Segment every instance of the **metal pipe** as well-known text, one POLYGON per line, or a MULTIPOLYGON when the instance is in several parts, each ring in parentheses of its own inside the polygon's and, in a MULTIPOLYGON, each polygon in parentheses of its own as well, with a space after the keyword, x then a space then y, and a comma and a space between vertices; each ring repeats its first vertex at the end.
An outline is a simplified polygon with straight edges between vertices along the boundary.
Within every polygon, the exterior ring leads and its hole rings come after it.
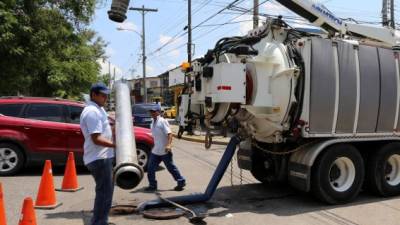
MULTIPOLYGON (((237 135, 231 138, 222 157, 204 193, 200 194, 191 194, 183 196, 178 196, 169 198, 167 199, 176 203, 184 205, 185 204, 191 204, 205 202, 209 200, 213 195, 228 166, 235 152, 237 146, 241 141, 240 137, 237 135)), ((140 211, 151 208, 156 208, 168 206, 168 203, 164 202, 159 199, 149 201, 145 202, 138 206, 138 210, 140 211)))
POLYGON ((116 116, 115 120, 116 132, 116 165, 114 168, 114 178, 116 185, 123 189, 132 189, 138 185, 142 179, 144 173, 141 167, 137 163, 137 159, 136 146, 133 129, 132 111, 130 97, 130 89, 127 80, 120 80, 115 83, 116 116))

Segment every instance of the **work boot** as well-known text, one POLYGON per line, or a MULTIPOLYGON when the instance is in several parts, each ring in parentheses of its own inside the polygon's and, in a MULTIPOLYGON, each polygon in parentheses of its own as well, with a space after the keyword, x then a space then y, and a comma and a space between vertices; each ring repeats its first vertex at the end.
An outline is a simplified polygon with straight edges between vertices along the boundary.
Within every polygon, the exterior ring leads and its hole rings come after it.
POLYGON ((149 186, 145 188, 144 191, 149 192, 154 192, 158 189, 157 188, 153 186, 149 186))
POLYGON ((183 188, 187 185, 184 183, 183 184, 179 184, 175 187, 174 188, 175 191, 181 191, 185 189, 183 188))

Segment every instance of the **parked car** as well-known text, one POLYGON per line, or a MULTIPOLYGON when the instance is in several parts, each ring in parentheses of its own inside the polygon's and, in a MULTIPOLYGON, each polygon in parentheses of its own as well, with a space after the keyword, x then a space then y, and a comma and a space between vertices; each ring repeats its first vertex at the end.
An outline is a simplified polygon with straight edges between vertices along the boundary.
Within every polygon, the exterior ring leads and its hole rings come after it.
POLYGON ((134 104, 132 107, 132 111, 134 123, 135 126, 137 126, 149 128, 152 121, 152 118, 148 110, 158 104, 150 103, 142 103, 140 104, 134 104))
POLYGON ((161 106, 161 109, 164 113, 167 109, 168 110, 172 107, 169 105, 167 105, 163 103, 159 106, 161 106))
POLYGON ((176 116, 176 106, 172 106, 172 107, 168 109, 164 112, 164 116, 168 118, 175 118, 176 116))
MULTIPOLYGON (((0 99, 0 175, 10 175, 15 174, 26 165, 37 164, 42 164, 44 160, 49 159, 56 165, 60 165, 65 164, 67 158, 68 152, 75 152, 76 162, 79 166, 83 164, 83 148, 84 138, 80 129, 80 115, 85 105, 80 102, 59 99, 24 97, 6 97, 0 99)), ((149 154, 154 143, 153 138, 149 129, 134 127, 134 131, 137 148, 138 160, 138 164, 146 169, 149 154)))

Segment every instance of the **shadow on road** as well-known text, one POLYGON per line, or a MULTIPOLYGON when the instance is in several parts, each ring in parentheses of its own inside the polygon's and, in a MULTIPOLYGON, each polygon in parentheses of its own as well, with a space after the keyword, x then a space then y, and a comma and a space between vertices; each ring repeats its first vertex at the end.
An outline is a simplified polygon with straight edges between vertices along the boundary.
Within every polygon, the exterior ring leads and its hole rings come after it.
MULTIPOLYGON (((23 177, 24 176, 41 176, 43 171, 43 166, 33 165, 35 166, 30 166, 26 167, 20 172, 17 174, 13 176, 15 176, 19 177, 19 176, 23 177)), ((52 170, 54 175, 58 176, 59 174, 60 176, 64 175, 65 166, 54 166, 53 164, 52 170)), ((78 166, 76 167, 77 173, 78 175, 83 174, 90 174, 86 167, 84 166, 78 166)))
MULTIPOLYGON (((260 214, 272 214, 278 216, 289 216, 344 207, 361 205, 370 203, 374 203, 390 199, 373 196, 366 192, 362 192, 354 202, 343 205, 328 205, 325 203, 319 201, 309 194, 297 191, 287 186, 280 186, 268 187, 262 184, 245 184, 247 185, 230 186, 222 187, 217 190, 210 202, 206 203, 209 212, 209 216, 223 217, 231 213, 250 212, 260 214)), ((395 209, 399 211, 400 209, 395 209)))
MULTIPOLYGON (((302 193, 286 186, 276 186, 270 187, 260 184, 244 184, 246 185, 228 186, 222 187, 218 189, 213 197, 209 202, 202 204, 187 205, 187 207, 198 213, 207 213, 209 217, 227 217, 239 213, 248 212, 258 214, 269 214, 284 217, 315 212, 324 217, 335 218, 342 221, 347 219, 335 214, 334 212, 328 210, 360 205, 388 200, 387 198, 380 198, 372 196, 365 192, 361 193, 359 197, 352 203, 344 205, 328 205, 318 201, 308 194, 302 193)), ((68 212, 50 213, 46 215, 47 219, 55 219, 59 218, 74 219, 82 219, 85 225, 90 224, 91 211, 70 211, 68 212)), ((133 192, 140 192, 143 190, 140 189, 133 192)), ((130 216, 138 217, 136 213, 130 216)), ((400 210, 396 208, 395 210, 400 210)))

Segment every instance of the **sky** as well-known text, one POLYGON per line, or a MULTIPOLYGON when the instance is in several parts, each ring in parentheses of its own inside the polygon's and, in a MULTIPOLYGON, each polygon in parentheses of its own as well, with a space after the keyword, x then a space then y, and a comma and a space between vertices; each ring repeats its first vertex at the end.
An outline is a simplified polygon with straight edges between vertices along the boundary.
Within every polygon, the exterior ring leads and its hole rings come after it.
MULTIPOLYGON (((130 0, 130 7, 142 7, 155 9, 159 12, 148 12, 145 16, 145 31, 147 61, 146 72, 147 77, 157 76, 168 70, 178 66, 187 59, 187 36, 183 28, 187 25, 187 0, 130 0)), ((102 66, 102 73, 108 73, 109 68, 112 74, 115 68, 116 79, 124 78, 129 79, 142 77, 141 44, 142 22, 141 12, 128 10, 127 17, 124 23, 116 23, 108 19, 107 12, 110 8, 111 0, 104 0, 97 7, 93 21, 89 27, 96 31, 107 43, 106 52, 107 60, 98 60, 102 66), (117 30, 118 27, 125 30, 117 30)), ((252 27, 252 14, 251 10, 254 0, 239 0, 240 13, 238 8, 224 11, 220 14, 214 15, 234 0, 192 0, 192 27, 196 27, 192 33, 194 48, 193 59, 203 56, 208 49, 212 49, 217 41, 223 37, 245 35, 252 27)), ((359 21, 377 23, 381 21, 382 0, 311 0, 322 3, 336 16, 340 18, 352 18, 359 21)), ((289 11, 274 0, 267 1, 259 0, 260 4, 259 9, 260 13, 274 15, 297 16, 289 11)), ((297 26, 308 26, 301 19, 289 21, 297 26)), ((259 19, 265 22, 265 16, 259 19)))

